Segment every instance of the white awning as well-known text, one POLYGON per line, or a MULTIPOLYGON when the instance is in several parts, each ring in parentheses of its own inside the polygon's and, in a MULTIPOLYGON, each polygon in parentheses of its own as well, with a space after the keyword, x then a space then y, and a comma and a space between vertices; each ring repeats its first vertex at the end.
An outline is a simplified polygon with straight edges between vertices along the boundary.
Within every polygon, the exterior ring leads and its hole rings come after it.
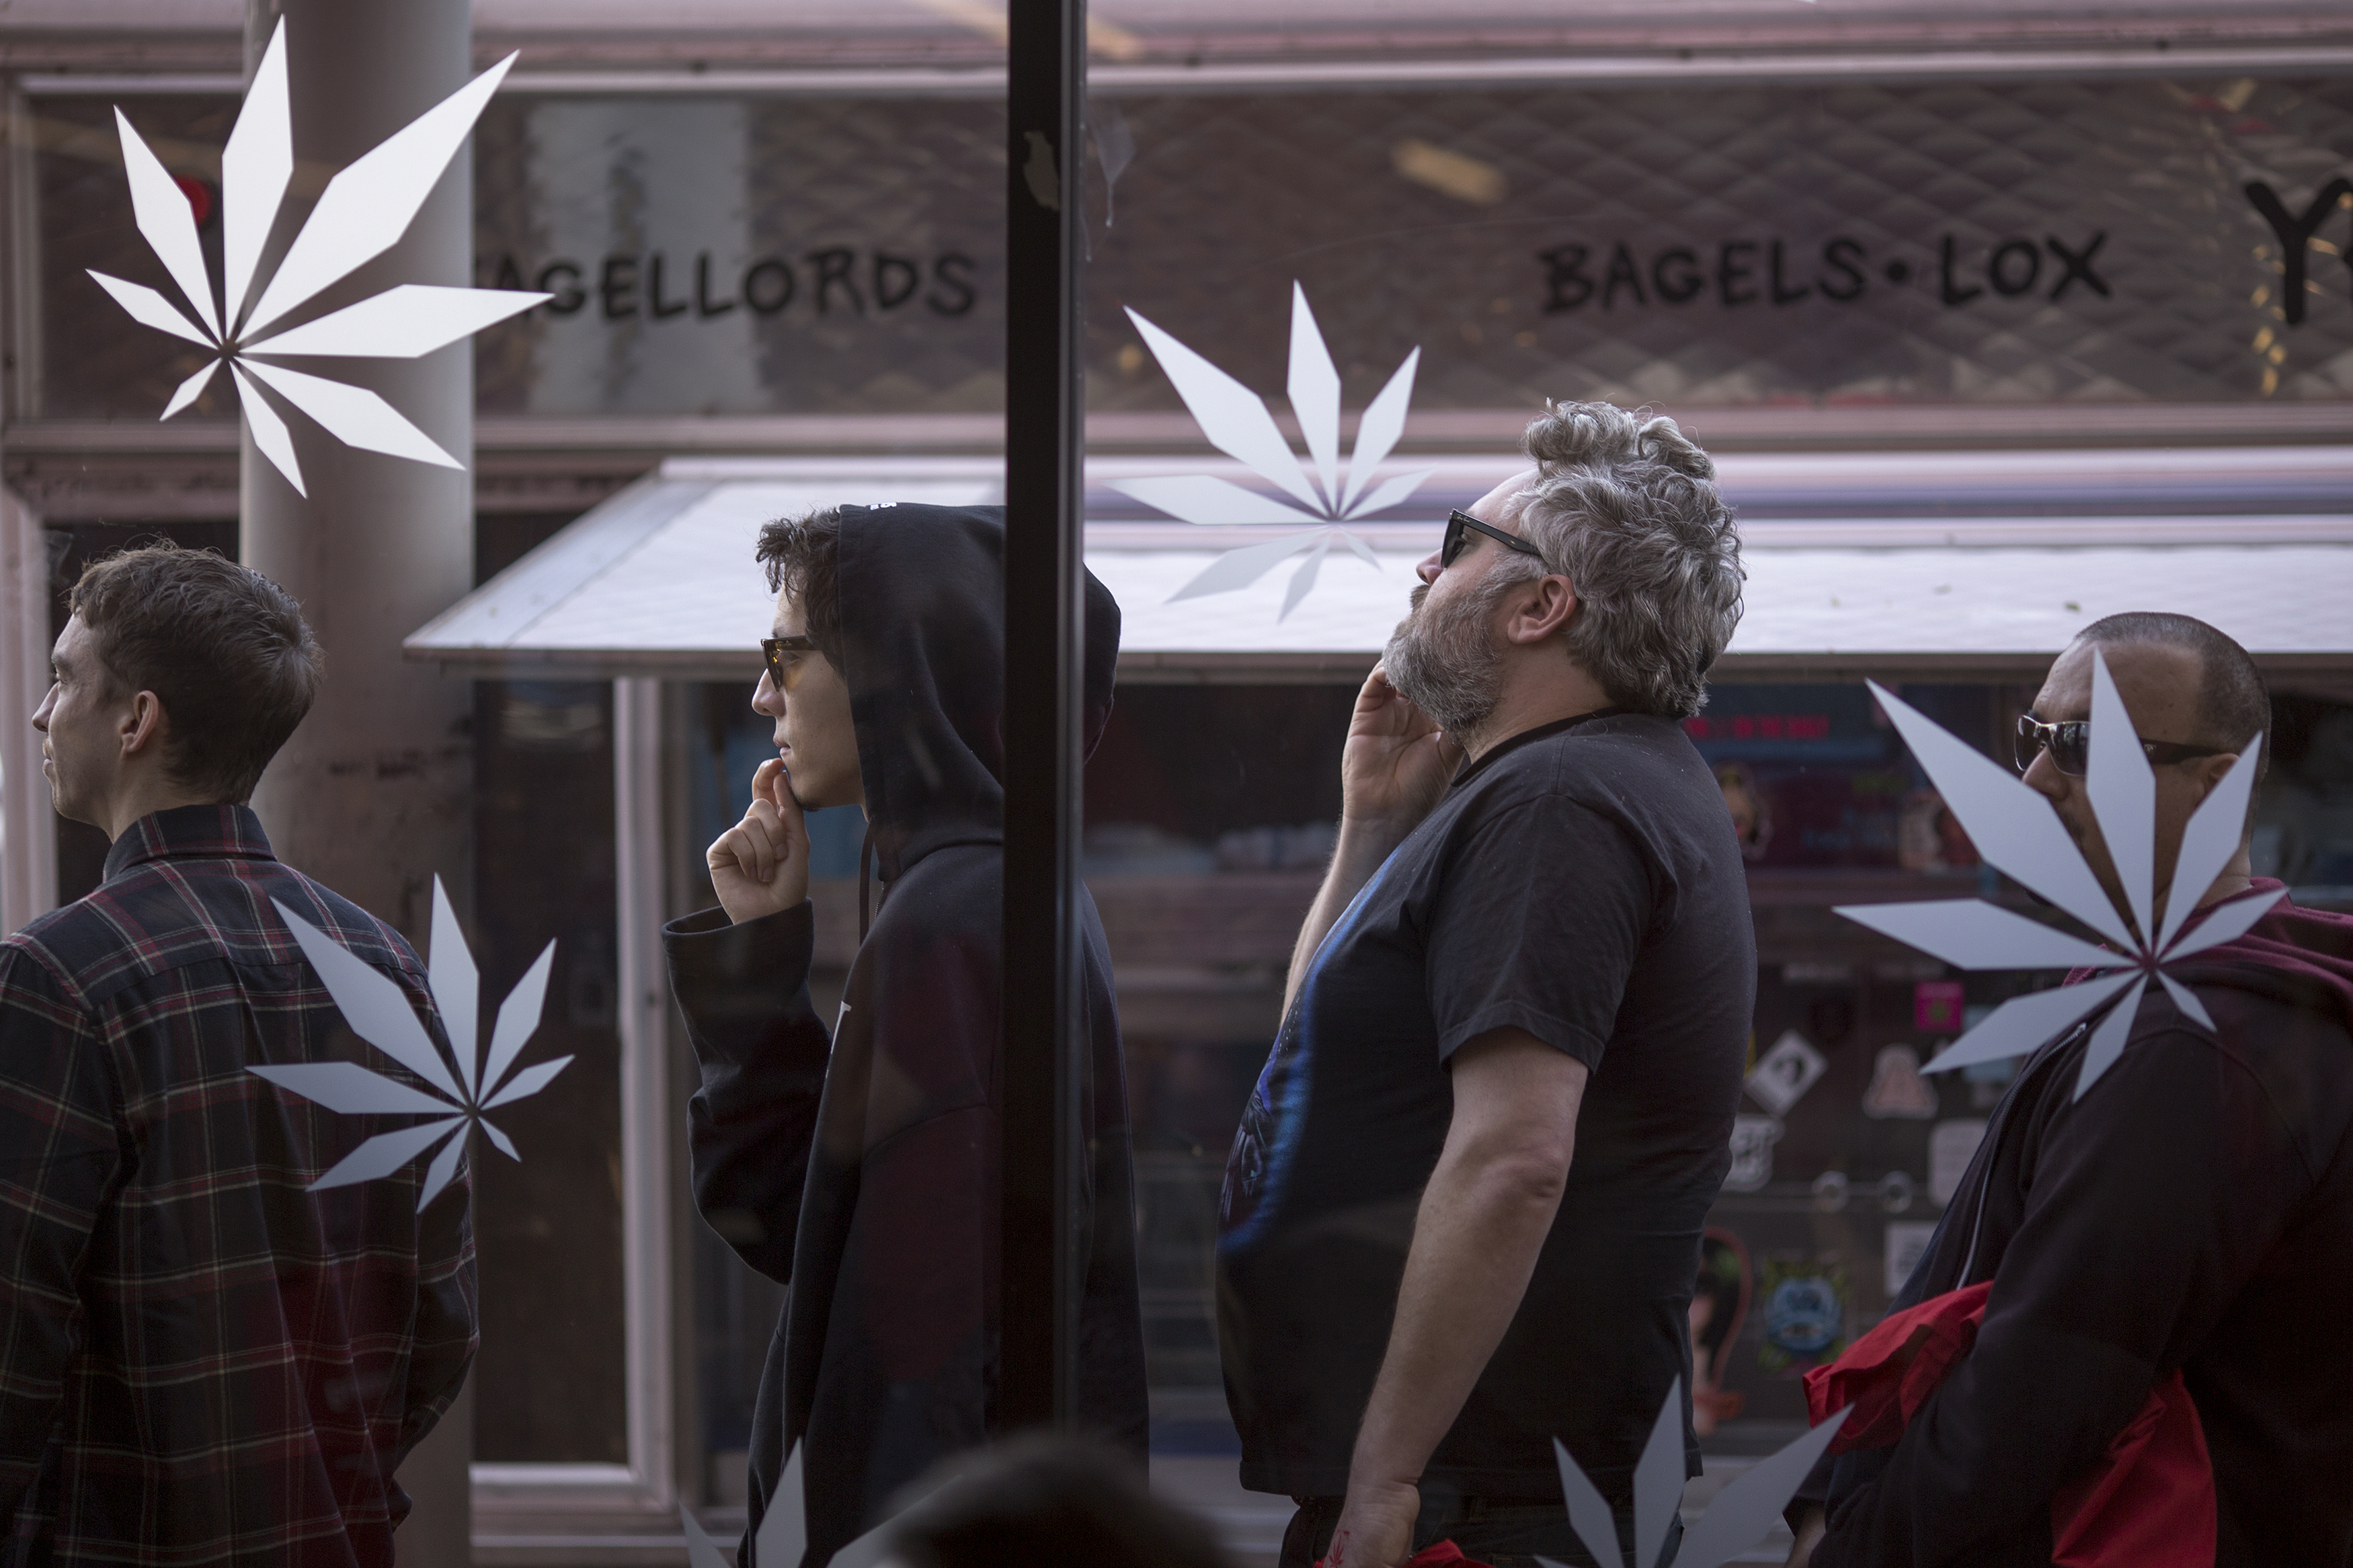
MULTIPOLYGON (((1757 521, 1744 525, 1746 611, 1719 678, 1847 679, 1862 672, 2005 679, 2036 672, 2084 623, 2116 611, 2162 609, 2198 615, 2239 639, 2272 669, 2353 674, 2353 516, 2305 511, 2255 516, 2102 516, 1757 521)), ((832 503, 890 500, 974 505, 1002 499, 998 467, 965 459, 900 459, 887 465, 746 460, 677 461, 595 509, 407 639, 408 654, 470 676, 748 678, 771 620, 770 599, 751 552, 760 524, 784 513, 832 503)), ((1303 554, 1238 592, 1171 603, 1174 594, 1227 549, 1282 531, 1104 520, 1089 527, 1085 559, 1123 605, 1123 673, 1132 679, 1307 679, 1360 674, 1405 611, 1415 566, 1437 543, 1435 522, 1364 525, 1378 570, 1342 546, 1322 557, 1314 588, 1287 617, 1280 608, 1303 554)), ((1501 477, 1514 461, 1500 456, 1483 466, 1455 458, 1447 467, 1501 477)))

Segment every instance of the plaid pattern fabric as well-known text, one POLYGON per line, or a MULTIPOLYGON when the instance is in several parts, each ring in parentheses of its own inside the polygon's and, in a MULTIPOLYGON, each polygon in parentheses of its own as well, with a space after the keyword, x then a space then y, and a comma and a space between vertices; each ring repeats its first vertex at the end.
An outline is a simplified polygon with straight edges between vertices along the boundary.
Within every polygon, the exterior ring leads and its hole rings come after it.
POLYGON ((393 1529, 409 1508, 394 1468, 454 1399, 475 1350, 475 1273, 465 1175, 418 1215, 418 1171, 311 1194, 304 1187, 384 1124, 380 1118, 336 1116, 248 1073, 250 1065, 345 1059, 407 1081, 401 1068, 353 1035, 269 900, 280 900, 397 982, 444 1041, 417 955, 391 928, 275 859, 251 811, 224 805, 171 809, 140 819, 113 846, 100 889, 0 943, 0 1564, 275 1565, 306 1568, 390 1568, 393 1529))

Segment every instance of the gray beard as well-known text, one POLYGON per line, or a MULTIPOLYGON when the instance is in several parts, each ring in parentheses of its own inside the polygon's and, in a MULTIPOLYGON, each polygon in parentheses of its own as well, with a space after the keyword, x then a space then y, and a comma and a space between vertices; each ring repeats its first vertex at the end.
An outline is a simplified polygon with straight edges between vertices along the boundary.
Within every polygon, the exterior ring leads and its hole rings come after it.
POLYGON ((1485 624, 1501 594, 1516 584, 1507 582, 1476 592, 1436 611, 1425 611, 1429 584, 1414 589, 1409 616, 1397 626, 1381 658, 1390 684, 1465 749, 1475 749, 1478 733, 1493 713, 1500 698, 1500 659, 1485 624))

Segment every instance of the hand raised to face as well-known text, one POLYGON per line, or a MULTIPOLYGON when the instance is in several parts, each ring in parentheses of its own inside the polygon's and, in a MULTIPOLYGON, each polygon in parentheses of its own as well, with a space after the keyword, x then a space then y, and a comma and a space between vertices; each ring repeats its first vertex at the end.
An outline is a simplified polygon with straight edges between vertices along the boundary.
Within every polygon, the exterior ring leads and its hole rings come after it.
POLYGON ((1390 685, 1385 668, 1377 665, 1361 689, 1351 720, 1343 755, 1344 818, 1349 823, 1404 836, 1435 806, 1462 759, 1462 750, 1425 713, 1390 685))
POLYGON ((809 875, 809 839, 802 809, 791 792, 787 772, 780 759, 761 763, 753 781, 753 799, 744 817, 711 845, 705 858, 715 893, 733 923, 741 923, 796 907, 807 898, 809 875))

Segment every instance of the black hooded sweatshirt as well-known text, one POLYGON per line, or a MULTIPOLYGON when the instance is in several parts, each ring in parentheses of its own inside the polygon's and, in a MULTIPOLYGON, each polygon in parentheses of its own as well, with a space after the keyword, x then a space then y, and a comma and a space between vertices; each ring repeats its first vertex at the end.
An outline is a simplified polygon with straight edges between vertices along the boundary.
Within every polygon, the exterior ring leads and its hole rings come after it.
MULTIPOLYGON (((807 984, 814 939, 809 904, 733 926, 720 909, 677 920, 663 932, 672 983, 702 1074, 691 1105, 693 1186, 700 1212, 749 1265, 789 1289, 765 1365, 750 1443, 750 1518, 744 1563, 790 1445, 803 1445, 811 1568, 879 1521, 894 1493, 942 1459, 995 1434, 999 1108, 996 1097, 1000 991, 1003 647, 1003 509, 903 505, 840 509, 839 617, 866 806, 885 895, 853 963, 834 1030, 814 1015, 807 984)), ((1147 1415, 1134 1236, 1131 1145, 1110 963, 1095 906, 1081 890, 1090 1147, 1079 1405, 1086 1426, 1144 1456, 1147 1415)), ((1108 591, 1087 578, 1086 742, 1091 750, 1110 713, 1120 616, 1108 591)))
POLYGON ((2215 1568, 2343 1568, 2353 1563, 2353 919, 2280 903, 2242 938, 2167 968, 2211 1015, 2211 1031, 2182 1014, 2158 985, 2149 986, 2121 1056, 2079 1100, 2073 1096, 2090 1028, 2082 1026, 2031 1057, 2009 1091, 1897 1308, 1990 1279, 1993 1285, 1978 1338, 1893 1447, 1853 1452, 1820 1468, 1805 1490, 1829 1501, 1830 1525, 1813 1568, 2041 1568, 2052 1561, 2051 1497, 2091 1468, 2165 1374, 2181 1371, 2209 1447, 2218 1506, 2215 1568))

